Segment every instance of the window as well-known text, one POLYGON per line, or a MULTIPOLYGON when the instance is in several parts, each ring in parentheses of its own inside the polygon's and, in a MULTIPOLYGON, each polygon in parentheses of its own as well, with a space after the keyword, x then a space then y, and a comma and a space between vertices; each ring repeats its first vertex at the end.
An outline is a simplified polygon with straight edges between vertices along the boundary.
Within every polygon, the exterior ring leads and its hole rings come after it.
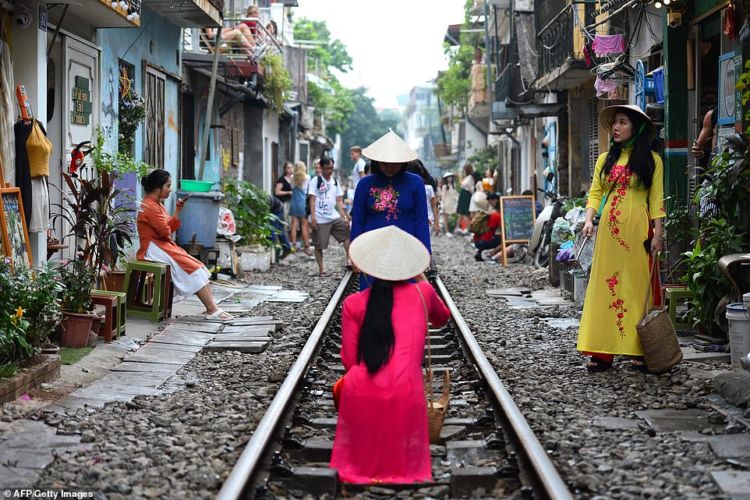
POLYGON ((147 67, 145 77, 145 94, 146 108, 145 141, 144 161, 153 167, 163 169, 164 167, 164 134, 165 100, 165 90, 166 76, 159 71, 151 67, 147 67))

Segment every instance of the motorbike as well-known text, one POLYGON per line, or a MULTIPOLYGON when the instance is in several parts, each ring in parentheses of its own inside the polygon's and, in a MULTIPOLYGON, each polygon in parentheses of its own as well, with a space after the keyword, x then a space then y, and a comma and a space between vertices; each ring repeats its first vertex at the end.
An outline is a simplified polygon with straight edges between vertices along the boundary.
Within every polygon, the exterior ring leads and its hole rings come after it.
POLYGON ((549 252, 549 246, 551 239, 552 231, 555 220, 563 215, 563 205, 566 197, 559 196, 557 193, 545 191, 540 189, 538 190, 545 193, 545 198, 551 199, 552 203, 544 208, 537 217, 534 225, 531 238, 529 242, 529 254, 533 256, 533 263, 535 268, 548 267, 550 257, 549 252))

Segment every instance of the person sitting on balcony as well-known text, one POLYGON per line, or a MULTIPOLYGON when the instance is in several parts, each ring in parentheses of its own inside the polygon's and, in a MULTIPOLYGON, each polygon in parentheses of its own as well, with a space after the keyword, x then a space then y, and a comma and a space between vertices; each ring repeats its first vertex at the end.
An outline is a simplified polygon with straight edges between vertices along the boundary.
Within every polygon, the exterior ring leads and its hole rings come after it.
MULTIPOLYGON (((243 54, 249 57, 253 56, 253 50, 256 45, 255 39, 249 28, 241 24, 233 28, 222 29, 220 45, 221 52, 232 55, 243 54)), ((206 47, 209 52, 213 53, 216 34, 216 28, 201 28, 201 43, 206 47)))
POLYGON ((246 11, 245 16, 247 18, 251 18, 242 22, 240 25, 246 27, 253 36, 257 36, 257 26, 259 15, 259 9, 257 5, 250 5, 246 11))
POLYGON ((271 20, 266 26, 266 30, 272 37, 276 38, 278 35, 278 29, 277 24, 275 21, 271 20))

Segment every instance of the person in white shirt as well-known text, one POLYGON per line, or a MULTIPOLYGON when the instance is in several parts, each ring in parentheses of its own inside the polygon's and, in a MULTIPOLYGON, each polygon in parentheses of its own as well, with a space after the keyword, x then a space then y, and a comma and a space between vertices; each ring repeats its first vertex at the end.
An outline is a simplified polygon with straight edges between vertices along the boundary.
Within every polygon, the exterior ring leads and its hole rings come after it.
POLYGON ((351 177, 353 184, 353 189, 356 191, 357 184, 361 178, 365 176, 365 171, 366 163, 362 155, 362 147, 354 145, 350 149, 350 157, 354 164, 351 177))
POLYGON ((348 261, 349 242, 350 242, 349 216, 346 212, 343 205, 343 192, 337 180, 332 176, 334 165, 334 160, 325 154, 320 159, 321 175, 311 179, 308 184, 308 200, 311 216, 311 226, 313 230, 313 239, 315 243, 315 256, 319 269, 319 275, 324 276, 323 257, 323 252, 328 246, 330 236, 334 237, 339 243, 343 242, 348 261))

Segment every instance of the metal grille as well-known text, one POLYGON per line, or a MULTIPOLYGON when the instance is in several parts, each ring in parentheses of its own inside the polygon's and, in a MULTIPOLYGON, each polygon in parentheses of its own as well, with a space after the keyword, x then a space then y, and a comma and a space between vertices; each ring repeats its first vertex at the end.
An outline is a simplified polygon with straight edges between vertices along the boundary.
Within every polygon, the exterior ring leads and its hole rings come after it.
POLYGON ((155 168, 164 168, 164 150, 165 80, 165 76, 152 68, 148 68, 146 74, 146 112, 145 135, 146 140, 145 155, 145 162, 155 168))
POLYGON ((305 165, 309 167, 308 163, 309 161, 309 143, 300 141, 299 144, 299 160, 306 164, 305 165))
POLYGON ((581 178, 584 182, 590 180, 595 168, 597 160, 600 154, 599 141, 598 112, 598 102, 596 98, 594 98, 589 102, 588 125, 588 163, 584 168, 581 178))

